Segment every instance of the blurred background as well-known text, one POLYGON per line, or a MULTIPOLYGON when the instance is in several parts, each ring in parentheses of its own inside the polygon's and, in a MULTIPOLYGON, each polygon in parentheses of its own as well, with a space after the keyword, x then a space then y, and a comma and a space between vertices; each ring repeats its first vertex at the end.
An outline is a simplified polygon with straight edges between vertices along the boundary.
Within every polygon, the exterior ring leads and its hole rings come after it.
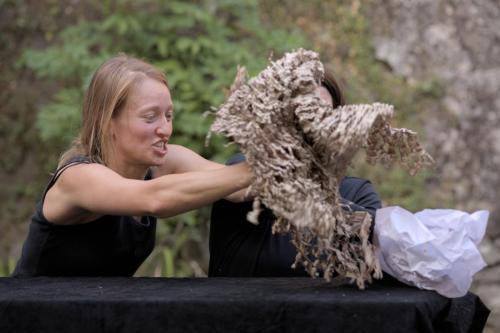
MULTIPOLYGON (((285 52, 300 47, 317 51, 328 69, 335 74, 345 91, 348 103, 384 102, 395 106, 396 114, 393 125, 418 131, 422 142, 437 162, 436 168, 411 177, 397 167, 389 170, 366 165, 361 155, 349 174, 371 179, 386 205, 398 205, 414 212, 426 208, 452 208, 470 211, 486 209, 491 212, 487 234, 481 245, 481 251, 489 266, 477 275, 473 289, 493 311, 487 331, 500 330, 500 207, 498 200, 500 180, 500 3, 496 0, 368 0, 364 1, 234 0, 164 1, 139 0, 0 0, 0 226, 0 276, 10 275, 20 254, 34 207, 59 157, 78 131, 80 106, 83 94, 93 72, 104 60, 120 52, 143 58, 166 72, 171 89, 175 111, 173 142, 189 147, 207 158, 222 162, 238 149, 234 146, 226 146, 223 137, 212 137, 208 146, 203 143, 212 119, 201 117, 204 112, 221 104, 239 65, 246 66, 252 76, 265 68, 269 58, 277 59, 285 52)), ((209 207, 159 222, 156 249, 135 275, 172 277, 207 276, 209 207)))

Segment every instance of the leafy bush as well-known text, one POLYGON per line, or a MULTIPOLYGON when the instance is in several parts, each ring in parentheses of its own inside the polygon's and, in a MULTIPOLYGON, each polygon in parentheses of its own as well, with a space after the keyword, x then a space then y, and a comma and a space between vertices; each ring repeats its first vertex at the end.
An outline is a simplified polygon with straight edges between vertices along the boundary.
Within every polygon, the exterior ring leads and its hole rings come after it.
MULTIPOLYGON (((175 113, 173 142, 187 146, 208 158, 222 162, 235 151, 235 146, 224 147, 225 140, 214 136, 207 148, 203 145, 210 121, 200 116, 203 112, 223 101, 225 88, 232 82, 238 64, 246 66, 252 76, 263 68, 272 53, 276 58, 284 51, 299 47, 313 48, 320 53, 327 68, 331 68, 344 84, 349 103, 370 103, 378 101, 394 104, 397 112, 395 125, 407 127, 423 133, 424 110, 440 96, 442 90, 438 82, 407 81, 393 74, 387 66, 375 59, 368 18, 372 1, 365 3, 342 0, 281 1, 235 0, 199 0, 181 1, 125 0, 53 1, 3 0, 0 41, 4 47, 0 51, 3 60, 0 64, 0 130, 2 137, 3 158, 0 164, 3 178, 9 180, 1 196, 0 226, 4 232, 0 236, 0 276, 8 274, 13 267, 12 253, 19 253, 19 243, 24 239, 26 222, 45 183, 49 172, 54 170, 59 154, 68 147, 79 126, 81 98, 93 72, 105 59, 122 52, 142 58, 154 64, 166 72, 172 92, 175 113)), ((139 275, 172 276, 200 275, 207 269, 208 207, 158 223, 157 246, 145 265, 140 268, 139 275)), ((397 204, 411 210, 449 204, 447 191, 440 191, 439 198, 427 191, 436 176, 430 171, 412 179, 399 168, 388 170, 356 162, 356 168, 349 174, 371 179, 386 204, 397 204)))

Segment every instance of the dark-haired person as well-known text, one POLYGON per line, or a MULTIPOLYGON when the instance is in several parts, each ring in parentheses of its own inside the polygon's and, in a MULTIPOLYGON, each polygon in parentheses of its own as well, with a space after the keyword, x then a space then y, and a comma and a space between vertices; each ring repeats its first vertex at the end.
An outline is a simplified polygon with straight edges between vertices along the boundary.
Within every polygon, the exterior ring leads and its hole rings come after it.
MULTIPOLYGON (((244 276, 267 277, 292 276, 309 276, 301 264, 295 269, 291 268, 297 253, 288 234, 272 234, 272 225, 276 219, 271 210, 266 208, 260 213, 258 226, 247 222, 246 214, 252 210, 252 202, 245 202, 235 203, 225 200, 221 200, 214 203, 212 207, 209 244, 210 252, 209 277, 226 276, 240 277, 244 276)), ((367 211, 374 217, 376 209, 381 208, 381 202, 371 183, 367 180, 354 177, 345 177, 340 184, 339 190, 342 198, 354 211, 367 211)), ((333 76, 326 73, 321 85, 317 90, 319 97, 334 108, 345 104, 342 92, 333 76)), ((244 161, 245 157, 241 154, 237 154, 226 163, 230 165, 244 161)))
POLYGON ((169 89, 165 75, 155 67, 137 58, 120 55, 109 60, 99 67, 93 77, 86 93, 82 109, 82 124, 79 136, 68 151, 63 154, 58 167, 43 193, 32 218, 28 235, 14 273, 15 277, 38 276, 132 276, 151 252, 155 244, 156 217, 169 217, 202 206, 224 197, 238 201, 242 189, 250 185, 252 174, 245 162, 230 167, 208 161, 192 151, 181 146, 168 144, 172 131, 173 107, 169 89))

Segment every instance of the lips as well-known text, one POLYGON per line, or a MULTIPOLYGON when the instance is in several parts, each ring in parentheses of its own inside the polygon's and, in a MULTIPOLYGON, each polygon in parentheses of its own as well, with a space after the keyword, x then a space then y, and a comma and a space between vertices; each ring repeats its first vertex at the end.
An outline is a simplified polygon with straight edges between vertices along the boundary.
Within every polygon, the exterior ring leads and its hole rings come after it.
POLYGON ((154 149, 155 152, 160 155, 164 155, 166 154, 168 150, 167 145, 168 142, 166 141, 159 141, 152 145, 154 149))

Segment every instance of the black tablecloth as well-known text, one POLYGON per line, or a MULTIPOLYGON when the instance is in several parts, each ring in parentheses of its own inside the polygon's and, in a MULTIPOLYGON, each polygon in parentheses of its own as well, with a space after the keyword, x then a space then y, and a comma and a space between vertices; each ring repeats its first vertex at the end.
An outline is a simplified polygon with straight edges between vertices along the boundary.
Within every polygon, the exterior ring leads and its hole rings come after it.
POLYGON ((361 291, 354 286, 336 286, 321 279, 297 278, 214 278, 202 279, 126 278, 34 278, 26 279, 0 278, 0 332, 203 332, 207 331, 224 332, 468 332, 481 332, 489 312, 477 296, 471 293, 461 298, 449 299, 430 291, 422 291, 396 283, 378 282, 361 291))

